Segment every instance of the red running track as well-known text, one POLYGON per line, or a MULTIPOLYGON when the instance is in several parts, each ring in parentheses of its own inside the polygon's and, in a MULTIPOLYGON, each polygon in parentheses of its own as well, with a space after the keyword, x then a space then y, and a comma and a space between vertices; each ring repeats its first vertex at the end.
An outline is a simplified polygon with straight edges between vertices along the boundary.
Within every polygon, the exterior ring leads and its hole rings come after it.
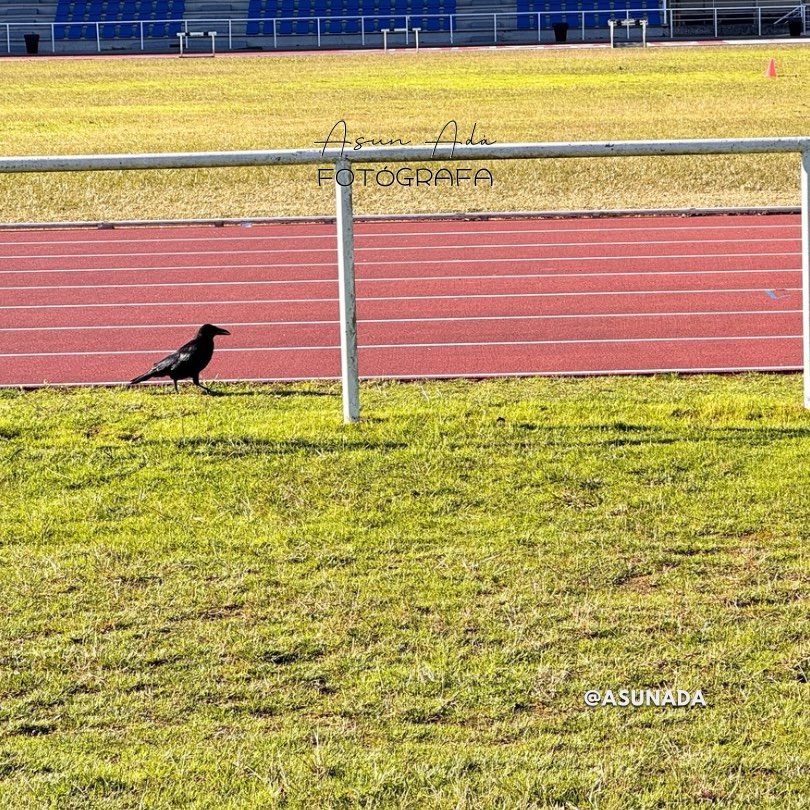
MULTIPOLYGON (((733 215, 704 217, 365 222, 355 225, 360 376, 398 378, 682 371, 794 370, 801 368, 800 223, 797 215, 733 215)), ((339 377, 336 242, 333 225, 285 224, 230 226, 0 231, 0 386, 107 384, 125 382, 191 337, 200 323, 211 322, 231 329, 232 337, 222 337, 204 378, 226 380, 289 380, 339 377)))

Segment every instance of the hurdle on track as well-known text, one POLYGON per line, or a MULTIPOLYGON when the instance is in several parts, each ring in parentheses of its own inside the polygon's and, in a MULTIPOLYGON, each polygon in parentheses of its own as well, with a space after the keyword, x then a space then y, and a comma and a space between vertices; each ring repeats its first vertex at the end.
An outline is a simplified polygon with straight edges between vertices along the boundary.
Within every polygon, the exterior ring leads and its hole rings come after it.
POLYGON ((355 301, 353 214, 351 173, 353 164, 374 163, 380 164, 415 163, 443 160, 478 160, 596 158, 641 156, 716 155, 793 153, 800 155, 801 230, 802 234, 802 334, 804 407, 810 409, 810 136, 692 140, 493 144, 384 147, 366 147, 357 152, 334 148, 185 153, 17 157, 0 158, 0 173, 174 169, 333 164, 336 193, 337 256, 339 289, 342 397, 344 421, 357 422, 360 412, 355 301))

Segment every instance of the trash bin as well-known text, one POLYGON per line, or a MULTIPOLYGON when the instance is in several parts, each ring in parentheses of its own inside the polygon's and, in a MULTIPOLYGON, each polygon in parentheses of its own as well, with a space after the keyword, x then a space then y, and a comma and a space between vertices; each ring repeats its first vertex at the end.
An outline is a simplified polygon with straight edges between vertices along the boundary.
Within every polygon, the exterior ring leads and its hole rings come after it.
POLYGON ((559 43, 567 41, 567 33, 569 26, 567 22, 558 22, 553 24, 553 28, 555 37, 555 41, 559 43))
POLYGON ((40 36, 34 32, 33 34, 25 34, 24 37, 27 54, 37 54, 40 36))
POLYGON ((801 18, 792 17, 788 19, 788 27, 789 33, 791 37, 797 37, 801 36, 802 32, 802 22, 801 18))

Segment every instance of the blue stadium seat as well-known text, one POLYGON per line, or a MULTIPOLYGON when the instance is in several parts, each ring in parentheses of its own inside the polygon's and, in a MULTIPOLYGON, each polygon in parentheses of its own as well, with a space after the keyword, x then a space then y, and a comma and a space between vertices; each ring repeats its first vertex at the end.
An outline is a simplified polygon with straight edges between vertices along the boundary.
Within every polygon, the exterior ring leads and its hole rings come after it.
POLYGON ((118 0, 109 0, 104 5, 102 20, 104 24, 101 31, 102 38, 110 39, 115 38, 117 31, 117 27, 116 23, 120 9, 118 0))
POLYGON ((137 18, 135 0, 124 0, 121 10, 121 14, 120 19, 125 22, 118 29, 118 38, 131 38, 137 34, 137 26, 132 25, 132 21, 137 18))
POLYGON ((152 24, 151 28, 151 32, 147 31, 147 36, 158 38, 164 38, 167 34, 168 4, 168 0, 157 0, 154 9, 154 15, 153 19, 157 21, 152 24))
POLYGON ((424 28, 424 21, 421 15, 423 14, 425 6, 425 0, 411 0, 410 5, 410 12, 409 22, 411 28, 424 28))
POLYGON ((294 5, 292 0, 281 0, 281 4, 278 15, 282 18, 278 24, 277 29, 279 34, 286 35, 292 34, 293 30, 294 5))
POLYGON ((171 0, 169 8, 169 19, 172 21, 169 26, 169 36, 176 37, 177 34, 183 27, 181 22, 185 12, 185 0, 171 0))
POLYGON ((246 35, 251 36, 255 36, 259 34, 260 27, 261 7, 260 0, 250 0, 247 11, 248 21, 246 27, 246 35))
POLYGON ((598 13, 594 15, 594 26, 602 28, 608 28, 608 21, 614 14, 614 12, 608 8, 604 0, 593 0, 593 7, 598 13))
POLYGON ((661 7, 658 0, 643 0, 639 5, 644 11, 643 15, 647 18, 649 25, 662 25, 661 7))
POLYGON ((441 29, 442 25, 442 21, 439 16, 440 10, 439 0, 427 0, 426 12, 428 16, 426 22, 426 28, 430 31, 437 31, 441 29))
POLYGON ((348 33, 361 33, 360 4, 359 0, 347 0, 344 13, 352 19, 346 19, 345 24, 345 31, 348 33))
MULTIPOLYGON (((265 0, 264 9, 260 16, 264 19, 262 32, 266 35, 273 35, 273 20, 279 16, 279 3, 275 0, 265 0)), ((275 29, 278 30, 278 23, 275 29)))
POLYGON ((536 16, 528 13, 530 10, 530 5, 529 0, 517 0, 517 26, 519 30, 529 30, 536 27, 536 16))
MULTIPOLYGON (((151 20, 152 16, 153 6, 151 0, 139 0, 134 10, 133 8, 132 16, 127 16, 127 19, 140 21, 147 20, 151 20)), ((126 5, 130 5, 128 2, 126 5)))
POLYGON ((344 13, 342 0, 330 0, 326 7, 326 15, 330 18, 325 28, 330 33, 341 33, 343 30, 343 21, 341 18, 344 13))
POLYGON ((88 9, 87 19, 88 24, 85 28, 85 37, 96 39, 97 35, 97 30, 100 34, 100 27, 97 28, 96 23, 101 21, 102 11, 103 11, 102 0, 91 0, 88 9))
MULTIPOLYGON (((68 0, 58 0, 54 18, 54 23, 64 23, 68 21, 69 17, 69 7, 68 0)), ((58 24, 54 26, 54 35, 55 39, 64 39, 66 32, 66 26, 58 24)))
POLYGON ((327 17, 327 5, 326 0, 314 0, 312 7, 312 15, 315 17, 320 19, 314 21, 315 30, 317 31, 319 25, 321 33, 326 32, 328 26, 326 22, 323 18, 327 17))
POLYGON ((68 38, 72 40, 81 39, 84 35, 84 27, 83 22, 87 12, 87 5, 86 0, 77 0, 74 4, 70 18, 72 24, 68 28, 68 38))
POLYGON ((311 0, 298 0, 297 18, 295 28, 296 33, 300 35, 305 35, 311 33, 313 20, 309 19, 311 16, 311 0))

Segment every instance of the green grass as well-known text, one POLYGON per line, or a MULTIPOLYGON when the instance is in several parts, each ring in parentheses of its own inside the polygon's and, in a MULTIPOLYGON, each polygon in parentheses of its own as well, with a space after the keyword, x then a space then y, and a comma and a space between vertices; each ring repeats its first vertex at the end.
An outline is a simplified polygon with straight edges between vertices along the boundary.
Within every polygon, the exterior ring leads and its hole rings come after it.
MULTIPOLYGON (((56 154, 314 147, 340 118, 348 121, 351 137, 398 138, 416 143, 436 137, 447 120, 458 120, 463 137, 476 122, 478 135, 498 142, 796 135, 808 134, 810 51, 794 45, 602 50, 486 50, 298 55, 246 55, 207 60, 147 59, 28 59, 4 61, 0 116, 4 154, 56 154), (777 79, 762 75, 769 57, 777 59, 777 79)), ((356 207, 361 212, 520 210, 590 208, 798 204, 798 163, 795 155, 696 158, 507 162, 491 164, 496 186, 420 188, 358 188, 356 207)), ((92 175, 33 175, 0 178, 0 220, 23 221, 334 213, 333 189, 317 185, 314 167, 296 170, 224 170, 92 175)))
POLYGON ((365 385, 362 423, 342 425, 338 391, 327 385, 228 386, 229 398, 163 390, 0 391, 0 808, 248 808, 808 807, 810 786, 808 510, 810 427, 797 376, 554 379, 365 385), (585 708, 586 688, 702 688, 707 709, 585 708))

